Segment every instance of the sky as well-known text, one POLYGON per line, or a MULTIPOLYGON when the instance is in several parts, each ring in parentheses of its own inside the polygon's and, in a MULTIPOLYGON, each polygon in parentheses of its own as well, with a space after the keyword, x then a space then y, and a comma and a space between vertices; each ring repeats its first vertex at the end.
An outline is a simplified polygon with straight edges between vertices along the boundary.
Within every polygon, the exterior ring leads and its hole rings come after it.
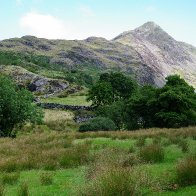
POLYGON ((159 25, 172 36, 177 40, 186 42, 195 46, 196 46, 196 0, 0 0, 0 40, 27 35, 32 35, 43 38, 54 39, 84 39, 91 36, 103 37, 107 39, 112 39, 122 32, 133 29, 143 24, 148 21, 153 21, 159 25))

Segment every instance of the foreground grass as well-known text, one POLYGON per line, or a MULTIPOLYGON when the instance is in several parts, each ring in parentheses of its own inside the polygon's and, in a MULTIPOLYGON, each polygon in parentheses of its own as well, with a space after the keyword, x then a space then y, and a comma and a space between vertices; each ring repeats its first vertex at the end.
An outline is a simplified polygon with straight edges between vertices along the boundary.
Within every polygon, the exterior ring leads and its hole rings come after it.
MULTIPOLYGON (((61 132, 54 132, 47 131, 19 135, 16 139, 4 138, 0 138, 0 176, 8 175, 9 176, 19 175, 19 179, 7 184, 3 184, 5 195, 12 196, 18 195, 18 191, 20 187, 24 182, 28 185, 29 195, 93 195, 100 195, 100 189, 104 190, 105 195, 113 195, 113 191, 121 191, 126 189, 129 194, 132 190, 136 194, 154 195, 196 195, 196 185, 187 186, 180 186, 176 180, 177 176, 176 167, 180 160, 184 159, 188 156, 196 154, 195 127, 174 129, 155 129, 143 130, 132 132, 99 132, 95 133, 61 132), (153 144, 161 146, 164 152, 164 159, 157 163, 144 162, 139 156, 141 149, 153 144), (188 148, 185 152, 182 147, 182 142, 188 144, 188 148), (122 175, 126 175, 127 181, 121 181, 122 175), (45 184, 40 180, 41 176, 46 176, 45 180, 45 184), (111 189, 104 187, 110 181, 111 189), (125 184, 128 180, 130 184, 125 184), (112 188, 115 184, 116 189, 112 188), (49 183, 46 181, 49 177, 49 183)), ((4 182, 0 178, 0 184, 4 182)), ((11 180, 6 181, 11 182, 11 180)))
POLYGON ((82 184, 84 180, 84 170, 83 166, 78 168, 72 169, 68 169, 52 171, 48 171, 48 172, 52 177, 54 182, 50 185, 42 185, 40 181, 40 175, 46 171, 40 170, 22 171, 20 174, 20 178, 18 182, 16 184, 12 185, 6 185, 5 188, 5 195, 12 196, 19 195, 17 194, 20 184, 26 182, 27 183, 29 188, 29 195, 36 196, 41 196, 45 195, 50 196, 57 195, 61 196, 70 195, 74 194, 75 187, 79 186, 78 185, 78 184, 82 184))

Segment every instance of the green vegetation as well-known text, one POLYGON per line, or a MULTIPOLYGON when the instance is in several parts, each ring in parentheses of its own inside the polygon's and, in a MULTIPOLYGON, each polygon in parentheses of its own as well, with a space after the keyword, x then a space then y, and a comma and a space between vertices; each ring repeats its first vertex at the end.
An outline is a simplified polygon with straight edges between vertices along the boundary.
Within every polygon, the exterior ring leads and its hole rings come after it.
POLYGON ((44 99, 42 99, 42 102, 52 103, 56 103, 68 105, 73 105, 90 106, 91 103, 89 102, 87 102, 86 97, 87 99, 86 95, 73 95, 75 94, 62 98, 56 97, 52 97, 44 99))
POLYGON ((105 131, 116 130, 116 127, 114 123, 111 119, 100 117, 96 117, 98 118, 95 118, 86 123, 84 123, 84 124, 80 126, 79 130, 80 132, 91 131, 105 131))
POLYGON ((8 77, 0 75, 0 137, 5 136, 3 137, 10 136, 15 136, 16 132, 15 134, 14 128, 22 126, 25 122, 38 123, 42 122, 42 113, 40 109, 33 104, 32 105, 33 98, 32 94, 28 91, 24 89, 21 89, 14 84, 8 77))
POLYGON ((192 126, 196 125, 196 94, 193 87, 188 85, 185 80, 176 75, 170 76, 166 78, 167 81, 164 87, 160 88, 156 88, 151 86, 146 86, 140 87, 136 85, 132 80, 122 74, 118 73, 112 73, 108 74, 102 74, 98 82, 93 86, 89 92, 88 99, 92 101, 93 105, 97 107, 96 110, 97 114, 100 116, 109 118, 114 121, 118 129, 125 129, 132 130, 141 128, 162 127, 160 128, 166 127, 167 128, 192 126))
POLYGON ((97 83, 90 89, 88 96, 88 100, 91 100, 93 106, 100 106, 109 105, 115 102, 115 101, 124 100, 128 99, 135 91, 136 87, 136 83, 130 78, 126 76, 121 73, 115 72, 117 73, 105 73, 101 74, 99 79, 97 83))
POLYGON ((175 74, 174 76, 169 76, 165 85, 163 88, 158 89, 151 87, 142 87, 139 94, 134 97, 132 97, 128 105, 127 109, 127 113, 126 117, 128 129, 140 128, 159 127, 165 127, 169 128, 174 127, 183 127, 193 125, 195 125, 196 121, 196 94, 193 87, 189 86, 185 81, 175 74))
POLYGON ((76 69, 69 69, 64 65, 63 65, 56 63, 51 63, 51 59, 52 57, 44 55, 41 55, 29 53, 25 53, 10 51, 0 51, 0 64, 3 65, 15 65, 20 66, 34 73, 36 73, 47 77, 59 79, 63 79, 69 81, 70 83, 74 83, 82 86, 91 87, 95 81, 100 72, 101 71, 94 68, 93 69, 88 65, 81 65, 75 66, 78 68, 76 69))
POLYGON ((183 160, 178 164, 177 169, 177 176, 178 182, 182 185, 186 186, 187 185, 195 185, 196 183, 196 161, 195 157, 189 157, 184 160, 183 160))
POLYGON ((155 163, 158 162, 162 162, 164 159, 164 151, 162 147, 160 145, 156 144, 151 144, 142 148, 141 149, 139 153, 139 155, 141 158, 142 159, 147 162, 151 162, 155 163))
POLYGON ((29 196, 29 189, 27 183, 25 183, 25 182, 21 184, 18 190, 18 195, 21 196, 29 196))
MULTIPOLYGON (((42 114, 32 102, 32 95, 27 91, 16 86, 6 77, 0 75, 0 130, 2 136, 18 136, 15 138, 0 138, 0 195, 70 195, 84 195, 88 196, 95 195, 165 195, 196 195, 196 152, 195 127, 188 127, 190 125, 195 125, 195 116, 196 110, 194 89, 177 76, 171 76, 167 78, 167 83, 163 88, 157 89, 151 86, 139 87, 129 78, 120 73, 101 74, 99 82, 90 90, 88 97, 95 107, 95 111, 89 112, 98 116, 80 125, 80 126, 73 121, 74 113, 69 111, 51 110, 45 110, 44 124, 37 124, 42 118, 42 114), (133 129, 140 128, 151 128, 135 131, 123 131, 127 128, 133 129), (188 126, 185 128, 178 128, 182 126, 188 126), (162 127, 160 129, 149 127, 162 127)), ((49 98, 44 101, 54 103, 63 100, 65 104, 82 105, 86 102, 85 94, 72 94, 74 95, 61 98, 49 98)), ((79 115, 88 113, 85 111, 74 112, 79 115)))
POLYGON ((53 182, 53 178, 52 174, 48 173, 42 173, 40 176, 40 183, 43 185, 51 185, 53 182))
POLYGON ((0 182, 1 191, 8 195, 26 195, 82 195, 114 195, 128 195, 132 193, 142 195, 195 195, 196 191, 196 177, 195 173, 196 169, 195 160, 196 147, 195 132, 195 127, 190 128, 172 129, 156 129, 142 130, 133 132, 127 131, 118 131, 74 133, 47 131, 19 135, 15 140, 8 138, 1 138, 0 155, 0 176, 6 180, 0 182), (186 141, 189 145, 189 151, 184 153, 176 141, 186 141), (141 138, 145 138, 145 143, 142 145, 135 145, 141 138), (150 158, 147 160, 142 158, 141 153, 145 149, 144 156, 150 158), (154 144, 155 141, 159 141, 159 144, 154 144), (172 138, 176 138, 175 142, 172 138))

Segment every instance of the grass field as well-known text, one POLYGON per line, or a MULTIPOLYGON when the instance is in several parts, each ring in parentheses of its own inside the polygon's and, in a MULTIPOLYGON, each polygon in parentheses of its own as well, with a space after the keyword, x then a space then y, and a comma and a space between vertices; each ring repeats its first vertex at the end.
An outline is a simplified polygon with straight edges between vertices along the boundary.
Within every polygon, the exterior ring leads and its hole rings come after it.
POLYGON ((86 101, 86 97, 87 98, 85 95, 79 96, 81 95, 70 95, 64 98, 54 97, 52 97, 44 99, 42 99, 42 102, 52 103, 56 103, 68 105, 72 105, 85 106, 90 106, 91 104, 91 103, 86 101))
MULTIPOLYGON (((196 153, 196 147, 195 132, 196 128, 191 128, 171 129, 157 129, 141 130, 133 132, 98 132, 90 133, 43 131, 34 133, 20 134, 16 139, 0 138, 0 192, 7 196, 24 195, 28 193, 33 196, 52 195, 141 195, 177 195, 182 196, 196 195, 195 175, 196 169, 195 157, 196 153), (188 174, 186 170, 186 177, 190 175, 189 181, 180 181, 179 170, 184 171, 182 166, 184 162, 188 163, 188 174), (188 162, 184 161, 187 157, 191 157, 188 162)), ((49 116, 51 111, 47 111, 49 116)))

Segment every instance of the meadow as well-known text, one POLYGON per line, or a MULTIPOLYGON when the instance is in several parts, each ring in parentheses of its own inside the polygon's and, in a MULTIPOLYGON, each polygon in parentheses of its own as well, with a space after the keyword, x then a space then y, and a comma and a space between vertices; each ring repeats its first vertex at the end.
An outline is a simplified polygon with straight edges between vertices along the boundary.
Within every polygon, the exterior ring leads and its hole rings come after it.
POLYGON ((84 195, 88 196, 95 195, 162 195, 196 195, 196 128, 194 127, 175 129, 153 129, 133 131, 90 132, 82 133, 74 131, 74 122, 72 122, 72 113, 61 111, 61 115, 56 111, 46 110, 45 121, 45 125, 37 126, 26 126, 26 132, 21 131, 15 139, 5 138, 0 138, 0 195, 12 196, 19 195, 30 195, 35 196, 48 195, 84 195), (56 122, 62 131, 52 130, 52 125, 56 122), (70 126, 62 126, 61 122, 66 120, 70 126))

